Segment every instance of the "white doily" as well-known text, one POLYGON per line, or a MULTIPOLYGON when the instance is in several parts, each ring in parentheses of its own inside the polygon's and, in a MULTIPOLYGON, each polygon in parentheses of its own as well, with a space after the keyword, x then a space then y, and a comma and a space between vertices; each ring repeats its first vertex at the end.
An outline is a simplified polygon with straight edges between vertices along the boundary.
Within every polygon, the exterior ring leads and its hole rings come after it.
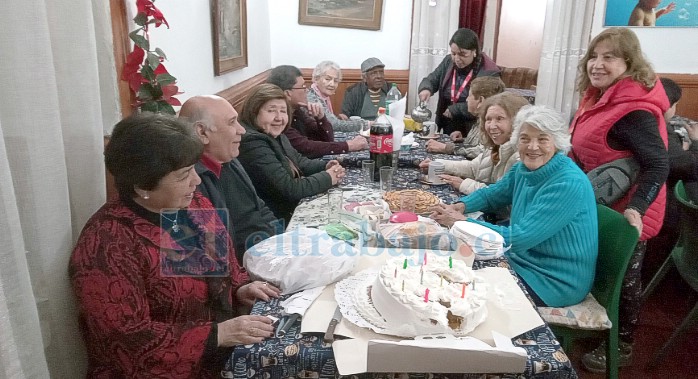
POLYGON ((357 326, 370 329, 377 333, 395 335, 385 330, 386 322, 375 309, 370 301, 368 294, 371 285, 374 283, 380 268, 374 267, 362 271, 356 274, 342 280, 335 285, 335 298, 342 314, 345 319, 357 326), (359 311, 360 307, 364 312, 359 311))

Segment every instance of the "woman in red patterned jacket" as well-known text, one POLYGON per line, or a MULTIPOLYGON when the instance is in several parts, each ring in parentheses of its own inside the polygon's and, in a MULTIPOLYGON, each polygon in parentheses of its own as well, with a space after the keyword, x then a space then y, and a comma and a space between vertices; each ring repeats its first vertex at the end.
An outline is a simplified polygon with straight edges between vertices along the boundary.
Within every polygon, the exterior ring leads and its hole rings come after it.
POLYGON ((203 150, 200 141, 183 121, 169 116, 145 113, 129 117, 116 125, 105 153, 105 162, 116 181, 120 197, 108 202, 88 221, 80 236, 70 261, 70 276, 79 304, 81 329, 87 345, 89 359, 88 378, 215 378, 235 345, 256 343, 273 334, 271 322, 267 317, 246 315, 236 317, 239 304, 252 305, 256 299, 265 300, 280 296, 277 288, 262 282, 250 282, 246 272, 238 265, 226 227, 209 201, 194 191, 200 180, 193 167, 203 150))

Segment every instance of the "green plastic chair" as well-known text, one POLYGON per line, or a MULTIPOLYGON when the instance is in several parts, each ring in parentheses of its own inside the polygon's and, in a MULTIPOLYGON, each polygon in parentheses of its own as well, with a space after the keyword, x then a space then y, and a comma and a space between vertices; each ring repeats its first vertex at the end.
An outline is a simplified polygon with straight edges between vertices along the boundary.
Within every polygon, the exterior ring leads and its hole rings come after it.
POLYGON ((621 287, 629 262, 638 240, 639 236, 637 229, 629 224, 623 215, 605 206, 597 204, 599 236, 599 246, 595 277, 591 293, 605 309, 612 324, 611 329, 599 330, 574 329, 556 325, 549 325, 561 343, 564 350, 570 352, 573 341, 577 339, 596 336, 601 336, 606 339, 606 373, 607 378, 617 379, 619 358, 618 318, 621 287))
MULTIPOLYGON (((642 296, 643 302, 649 297, 668 272, 676 266, 680 275, 694 290, 698 292, 698 233, 694 230, 698 222, 698 205, 691 203, 687 198, 683 181, 679 181, 674 188, 674 192, 679 204, 680 214, 679 212, 680 237, 676 245, 659 270, 651 280, 642 296)), ((659 350, 647 367, 654 368, 666 355, 670 346, 674 344, 679 337, 698 320, 698 302, 664 345, 659 350)))

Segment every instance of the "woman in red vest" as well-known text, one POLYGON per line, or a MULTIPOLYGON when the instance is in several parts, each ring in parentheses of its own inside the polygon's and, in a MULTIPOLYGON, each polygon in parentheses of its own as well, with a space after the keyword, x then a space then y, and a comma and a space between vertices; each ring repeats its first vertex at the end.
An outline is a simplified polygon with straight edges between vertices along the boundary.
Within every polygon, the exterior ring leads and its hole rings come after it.
MULTIPOLYGON (((643 56, 638 38, 629 28, 611 28, 604 31, 594 38, 579 65, 580 74, 577 83, 582 99, 571 126, 573 149, 571 155, 585 172, 617 159, 633 156, 639 164, 639 175, 634 187, 622 198, 611 206, 618 211, 622 212, 629 223, 637 228, 641 236, 632 258, 625 277, 621 297, 619 321, 620 335, 620 366, 629 365, 631 361, 633 334, 639 313, 641 288, 640 275, 647 240, 657 234, 662 225, 665 208, 665 183, 669 170, 667 151, 667 134, 663 114, 669 107, 668 99, 661 84, 649 63, 643 56)), ((605 372, 605 345, 601 346, 583 357, 583 365, 592 372, 605 372)))

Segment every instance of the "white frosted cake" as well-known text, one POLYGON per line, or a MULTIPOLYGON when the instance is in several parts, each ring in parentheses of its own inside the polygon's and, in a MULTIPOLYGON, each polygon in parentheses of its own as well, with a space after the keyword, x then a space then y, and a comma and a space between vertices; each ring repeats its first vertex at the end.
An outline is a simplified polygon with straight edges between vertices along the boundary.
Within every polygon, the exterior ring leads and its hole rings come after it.
MULTIPOLYGON (((405 258, 391 258, 382 267, 369 291, 372 305, 382 318, 384 329, 401 336, 411 336, 437 334, 465 335, 473 330, 487 318, 486 297, 488 285, 460 260, 453 259, 449 267, 449 257, 442 257, 429 253, 426 265, 404 267, 405 258)), ((375 311, 358 309, 360 313, 373 313, 370 318, 375 318, 375 311)))

